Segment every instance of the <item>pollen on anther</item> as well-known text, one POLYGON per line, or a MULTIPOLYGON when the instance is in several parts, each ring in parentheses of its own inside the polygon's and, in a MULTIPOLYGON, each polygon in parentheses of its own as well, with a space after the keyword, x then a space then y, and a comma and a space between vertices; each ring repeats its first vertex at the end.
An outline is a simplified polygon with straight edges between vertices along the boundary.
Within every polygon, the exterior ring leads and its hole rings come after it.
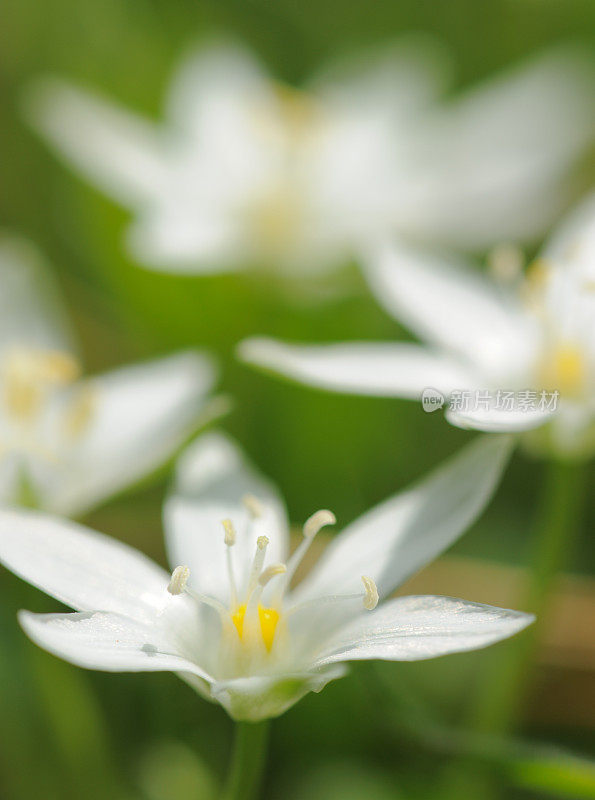
POLYGON ((225 545, 229 546, 233 546, 236 541, 236 533, 234 525, 230 519, 224 519, 222 523, 224 530, 224 541, 225 545))
POLYGON ((363 602, 364 608, 371 611, 376 608, 379 598, 377 587, 374 581, 370 577, 362 576, 361 579, 363 583, 365 591, 363 602))
POLYGON ((269 542, 269 538, 268 537, 263 535, 264 536, 259 536, 257 539, 257 546, 259 550, 265 550, 268 546, 269 542))
POLYGON ((264 513, 264 506, 258 498, 251 494, 247 494, 242 497, 242 502, 252 518, 255 519, 262 517, 264 513))
POLYGON ((188 566, 180 565, 173 570, 169 584, 167 588, 168 592, 173 595, 179 595, 184 591, 190 575, 190 570, 188 566))
POLYGON ((328 525, 334 525, 336 522, 336 517, 330 510, 323 509, 316 512, 307 519, 303 527, 303 533, 305 538, 313 538, 324 527, 328 525))

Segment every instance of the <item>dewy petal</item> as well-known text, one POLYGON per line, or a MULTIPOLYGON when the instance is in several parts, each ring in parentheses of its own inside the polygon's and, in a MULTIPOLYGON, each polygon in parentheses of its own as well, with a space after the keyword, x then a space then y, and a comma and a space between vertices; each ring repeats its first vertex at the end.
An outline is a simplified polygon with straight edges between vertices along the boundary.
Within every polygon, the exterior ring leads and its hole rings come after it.
POLYGON ((178 461, 175 483, 165 503, 164 520, 168 557, 171 565, 184 564, 190 567, 190 583, 195 589, 227 602, 229 598, 229 586, 222 520, 230 519, 235 527, 237 536, 232 555, 234 563, 244 571, 235 576, 239 585, 256 549, 256 539, 264 534, 268 539, 267 564, 286 560, 288 549, 288 528, 284 505, 275 488, 252 468, 232 441, 221 434, 211 433, 201 437, 184 452, 178 461), (252 520, 243 499, 247 495, 254 495, 262 506, 262 516, 252 520))
POLYGON ((94 611, 98 609, 124 615, 141 623, 147 623, 153 620, 156 610, 161 608, 170 576, 147 557, 129 546, 70 521, 53 518, 34 511, 0 511, 0 562, 25 580, 69 606, 79 611, 94 611))
POLYGON ((533 329, 528 318, 511 298, 505 297, 480 274, 451 258, 439 257, 401 243, 394 242, 371 250, 365 257, 365 273, 379 303, 422 338, 449 349, 468 359, 485 372, 499 370, 509 359, 519 360, 519 350, 533 348, 533 329))
POLYGON ((19 615, 19 620, 27 635, 37 644, 55 655, 80 667, 106 671, 162 671, 189 672, 205 680, 211 680, 210 676, 176 650, 175 644, 167 634, 154 625, 144 625, 119 614, 100 612, 91 612, 60 614, 38 614, 22 611, 19 615))
POLYGON ((314 667, 350 660, 377 659, 404 661, 422 660, 448 654, 481 648, 517 633, 534 621, 534 616, 524 613, 446 597, 426 596, 410 596, 391 600, 375 611, 361 616, 352 624, 345 627, 329 642, 315 660, 314 667))
POLYGON ((127 206, 134 207, 145 204, 147 199, 164 190, 167 173, 166 153, 163 140, 156 127, 149 122, 111 103, 57 79, 45 79, 31 86, 27 100, 27 114, 33 125, 46 139, 57 153, 80 170, 109 195, 127 206))
POLYGON ((460 410, 447 410, 446 417, 449 422, 459 428, 497 433, 518 433, 531 430, 545 424, 557 413, 553 410, 528 409, 524 411, 519 409, 512 411, 504 409, 491 408, 487 409, 480 408, 468 411, 460 410))
POLYGON ((52 468, 37 476, 42 505, 49 510, 70 515, 82 512, 106 497, 132 484, 164 462, 196 429, 205 398, 214 381, 214 371, 210 361, 200 353, 186 352, 164 358, 119 369, 86 382, 91 402, 91 412, 88 426, 64 457, 64 462, 52 468))
POLYGON ((63 307, 56 288, 42 262, 40 254, 27 241, 1 236, 0 244, 0 350, 12 346, 69 351, 75 350, 63 307))
POLYGON ((265 338, 250 338, 239 345, 239 357, 248 363, 322 389, 368 395, 418 399, 425 388, 437 388, 446 395, 455 389, 463 389, 475 383, 464 366, 449 356, 415 344, 356 342, 326 345, 293 345, 265 338))
POLYGON ((211 687, 211 697, 221 704, 234 719, 254 722, 264 719, 279 716, 309 692, 319 692, 331 681, 341 677, 345 674, 345 668, 339 664, 332 667, 298 673, 273 676, 255 676, 214 683, 211 687))
POLYGON ((513 442, 510 437, 483 436, 477 439, 413 487, 383 502, 356 520, 332 541, 310 574, 296 589, 293 597, 296 602, 323 596, 361 591, 360 575, 368 575, 374 579, 381 597, 389 594, 408 577, 451 545, 477 518, 491 499, 512 449, 513 442))

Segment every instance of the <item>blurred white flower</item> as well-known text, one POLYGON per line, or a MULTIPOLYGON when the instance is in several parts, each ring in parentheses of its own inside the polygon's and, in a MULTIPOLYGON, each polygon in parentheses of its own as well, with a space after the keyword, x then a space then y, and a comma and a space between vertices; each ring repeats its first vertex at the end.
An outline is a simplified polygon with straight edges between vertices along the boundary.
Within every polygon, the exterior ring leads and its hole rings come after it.
POLYGON ((445 597, 403 597, 385 600, 406 578, 449 546, 479 515, 492 496, 512 447, 508 437, 481 437, 413 488, 389 499, 362 516, 335 538, 306 578, 293 589, 290 582, 319 529, 335 521, 330 511, 319 511, 304 524, 302 541, 288 558, 288 530, 283 505, 273 487, 255 474, 231 442, 217 433, 201 437, 180 459, 175 488, 167 501, 164 514, 169 560, 175 567, 171 576, 143 555, 121 543, 73 523, 32 512, 0 512, 0 559, 9 569, 77 611, 64 614, 19 614, 22 627, 37 644, 82 667, 111 671, 175 671, 208 699, 221 703, 234 718, 254 721, 282 713, 309 691, 318 691, 345 672, 344 662, 363 659, 418 660, 482 647, 514 634, 533 620, 529 615, 445 597))
POLYGON ((68 515, 78 515, 118 491, 132 484, 165 461, 195 430, 206 407, 206 396, 214 383, 214 371, 207 357, 190 351, 116 370, 107 374, 85 379, 53 285, 32 246, 6 238, 0 240, 0 504, 25 504, 68 515))
POLYGON ((320 388, 365 394, 419 399, 425 389, 434 389, 452 399, 447 416, 457 426, 488 431, 526 431, 548 424, 543 430, 528 437, 531 444, 564 456, 590 455, 595 447, 595 195, 574 213, 523 275, 521 262, 510 249, 495 253, 492 281, 465 264, 393 243, 370 253, 364 267, 377 300, 392 314, 428 344, 355 342, 336 345, 308 346, 288 345, 268 339, 248 339, 240 345, 240 355, 247 361, 320 388), (453 400, 454 395, 468 394, 468 408, 453 400), (505 402, 504 394, 515 395, 516 405, 505 402), (476 400, 487 389, 490 399, 476 400))
POLYGON ((302 91, 276 84, 246 50, 230 45, 203 47, 183 62, 168 92, 164 125, 159 125, 59 80, 43 80, 35 85, 28 98, 28 116, 60 155, 135 215, 127 240, 133 257, 151 269, 205 274, 267 264, 301 273, 327 270, 358 256, 360 247, 395 234, 405 239, 477 250, 506 238, 513 240, 537 236, 564 202, 563 181, 572 162, 594 135, 592 68, 575 52, 562 50, 548 53, 447 101, 440 100, 446 65, 429 44, 404 43, 359 62, 351 60, 319 74, 302 91))

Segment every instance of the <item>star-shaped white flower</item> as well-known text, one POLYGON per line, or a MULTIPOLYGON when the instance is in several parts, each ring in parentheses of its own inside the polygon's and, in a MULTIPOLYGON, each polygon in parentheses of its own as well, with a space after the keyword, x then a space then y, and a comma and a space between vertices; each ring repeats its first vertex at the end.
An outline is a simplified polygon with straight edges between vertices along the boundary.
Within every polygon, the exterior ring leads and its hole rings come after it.
POLYGON ((134 214, 127 242, 135 259, 151 269, 196 273, 216 272, 266 264, 300 272, 316 272, 341 265, 358 253, 360 247, 395 234, 405 239, 476 250, 506 239, 530 238, 541 232, 565 198, 561 183, 571 163, 593 137, 594 117, 591 71, 574 52, 554 51, 447 102, 439 100, 447 70, 437 53, 426 44, 402 42, 391 50, 321 72, 300 91, 276 84, 246 50, 230 45, 203 47, 183 62, 168 92, 164 125, 159 125, 58 80, 39 82, 29 98, 29 117, 58 153, 134 214))
MULTIPOLYGON (((466 264, 393 243, 370 252, 364 266, 373 292, 384 308, 424 340, 426 344, 357 342, 318 346, 287 345, 270 339, 248 339, 239 348, 246 361, 320 388, 364 394, 420 399, 425 389, 434 389, 453 400, 446 417, 457 426, 488 431, 521 432, 544 426, 539 439, 532 433, 532 443, 564 455, 589 455, 595 445, 595 197, 591 197, 566 222, 525 274, 509 275, 504 282, 481 275, 466 264), (467 394, 465 406, 459 399, 467 394)), ((500 266, 513 266, 510 253, 500 266)))
POLYGON ((511 450, 508 437, 481 437, 410 490, 390 498, 359 518, 334 539, 310 573, 294 589, 291 579, 319 529, 335 521, 330 511, 317 511, 304 525, 302 542, 288 555, 288 531, 284 509, 275 489, 250 469, 234 445, 220 434, 209 434, 196 441, 180 459, 175 486, 166 504, 164 516, 171 575, 129 546, 73 523, 32 512, 0 512, 0 560, 18 575, 75 609, 75 613, 41 614, 21 612, 20 622, 32 640, 57 655, 82 667, 111 671, 174 671, 209 699, 221 703, 235 719, 256 720, 281 714, 309 691, 318 691, 345 672, 345 662, 364 659, 418 660, 482 647, 514 634, 533 620, 529 615, 445 597, 389 597, 399 584, 446 548, 477 518, 491 497, 511 450))
POLYGON ((82 379, 80 363, 53 285, 38 256, 28 244, 4 238, 0 242, 0 504, 33 505, 59 514, 78 515, 141 478, 164 462, 194 432, 206 407, 206 396, 214 381, 214 370, 206 356, 190 351, 116 370, 100 376, 82 379))

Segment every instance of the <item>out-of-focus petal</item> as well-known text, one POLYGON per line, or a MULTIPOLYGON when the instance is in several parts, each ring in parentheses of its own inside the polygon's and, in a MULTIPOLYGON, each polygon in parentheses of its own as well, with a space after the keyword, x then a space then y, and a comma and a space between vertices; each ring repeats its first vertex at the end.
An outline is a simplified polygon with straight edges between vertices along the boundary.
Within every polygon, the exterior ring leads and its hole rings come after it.
POLYGON ((99 501, 131 485, 163 463, 197 429, 207 393, 214 382, 214 371, 210 361, 201 354, 189 351, 153 361, 125 367, 89 380, 80 390, 88 393, 90 406, 88 423, 78 438, 73 435, 70 452, 66 450, 60 463, 49 465, 47 470, 39 469, 35 477, 36 487, 41 494, 43 507, 60 513, 72 515, 86 510, 99 501))
POLYGON ((410 161, 410 180, 404 175, 405 194, 409 194, 409 205, 401 210, 404 215, 402 232, 426 242, 434 240, 448 246, 478 249, 506 240, 531 239, 540 234, 562 208, 568 197, 563 183, 571 163, 592 140, 595 133, 595 105, 592 92, 593 64, 580 52, 564 48, 548 52, 473 89, 426 119, 413 146, 410 161))
POLYGON ((332 541, 312 571, 296 589, 292 597, 296 602, 334 594, 361 592, 360 576, 367 575, 375 581, 381 597, 389 594, 408 577, 446 549, 475 521, 492 497, 511 452, 513 441, 508 437, 485 436, 477 439, 417 484, 378 505, 352 523, 332 541))
POLYGON ((343 629, 325 645, 315 662, 314 667, 350 660, 377 659, 401 661, 423 660, 447 654, 477 649, 509 637, 523 629, 535 619, 529 614, 446 597, 426 596, 410 596, 391 600, 375 611, 362 615, 357 621, 343 629))
POLYGON ((481 408, 467 410, 447 410, 446 417, 450 423, 461 428, 488 432, 515 433, 531 430, 548 422, 556 414, 555 410, 540 410, 535 408, 509 410, 492 407, 487 409, 481 408))
POLYGON ((29 511, 20 510, 0 512, 0 562, 25 580, 74 609, 82 611, 102 610, 122 614, 144 624, 153 620, 156 611, 162 606, 170 576, 147 557, 125 544, 72 522, 29 511))
POLYGON ((0 240, 0 351, 14 346, 20 348, 31 347, 43 350, 51 349, 70 352, 75 349, 65 313, 57 290, 36 249, 26 241, 1 235, 0 240))
POLYGON ((208 274, 235 271, 245 267, 244 254, 245 246, 238 221, 227 208, 215 209, 213 201, 209 203, 205 197, 205 203, 175 203, 142 213, 128 230, 127 237, 131 253, 144 265, 156 271, 196 274, 208 274))
MULTIPOLYGON (((171 565, 184 564, 190 567, 190 583, 196 590, 229 602, 229 583, 222 521, 230 518, 236 530, 237 538, 232 550, 234 564, 247 566, 256 550, 256 541, 259 536, 266 536, 269 540, 267 563, 285 561, 288 549, 288 528, 284 506, 275 488, 252 468, 233 442, 221 434, 212 433, 202 436, 183 453, 178 462, 175 482, 164 508, 164 519, 168 557, 171 565), (261 505, 261 516, 253 519, 242 499, 251 494, 261 505)), ((236 573, 238 591, 242 591, 245 575, 236 573)))
POLYGON ((434 387, 447 394, 454 389, 463 389, 475 383, 464 366, 449 356, 418 345, 403 343, 385 343, 357 342, 314 346, 287 344, 267 338, 252 338, 240 343, 239 355, 245 362, 322 389, 358 394, 418 399, 425 388, 434 387))
POLYGON ((168 169, 164 141, 154 124, 95 95, 56 79, 44 79, 32 86, 27 97, 26 111, 32 123, 45 137, 60 156, 80 170, 105 192, 126 206, 134 207, 145 204, 150 197, 165 189, 168 169))

